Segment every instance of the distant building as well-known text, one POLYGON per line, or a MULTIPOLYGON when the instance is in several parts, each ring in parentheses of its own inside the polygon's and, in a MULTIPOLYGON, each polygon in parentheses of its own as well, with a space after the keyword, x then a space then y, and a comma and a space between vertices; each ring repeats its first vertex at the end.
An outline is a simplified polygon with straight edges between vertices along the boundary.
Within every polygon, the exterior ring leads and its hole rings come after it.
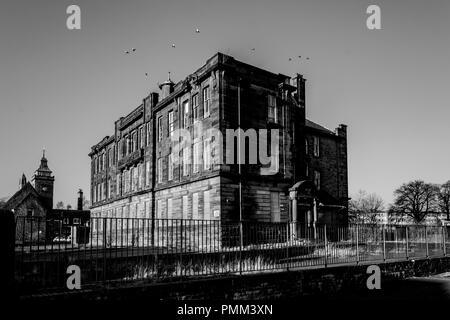
POLYGON ((231 221, 254 221, 347 224, 348 201, 347 144, 347 127, 341 124, 335 131, 331 131, 305 118, 305 79, 297 73, 294 78, 274 73, 240 62, 229 56, 219 53, 209 59, 204 65, 175 85, 170 78, 160 85, 161 93, 151 92, 137 108, 115 122, 113 134, 104 138, 90 149, 92 217, 158 218, 197 219, 231 221), (258 141, 269 140, 272 130, 279 130, 279 150, 270 156, 270 168, 260 162, 241 165, 227 163, 226 155, 231 149, 224 147, 227 138, 226 130, 241 127, 246 135, 248 129, 269 129, 269 137, 258 136, 258 141), (192 140, 177 153, 170 141, 178 129, 184 129, 190 133, 192 140), (206 131, 212 127, 223 134, 223 143, 215 136, 207 136, 206 131), (270 175, 264 170, 272 170, 270 175))
POLYGON ((64 227, 64 221, 70 221, 66 226, 75 225, 72 221, 79 222, 79 226, 86 226, 89 222, 90 211, 82 209, 82 200, 83 194, 81 190, 79 192, 78 206, 77 210, 65 210, 53 209, 54 176, 48 166, 48 162, 44 153, 39 167, 32 178, 32 183, 28 182, 24 174, 20 180, 19 189, 5 204, 5 209, 13 211, 16 221, 16 239, 23 242, 32 241, 48 241, 52 239, 63 231, 67 234, 70 230, 64 227), (60 221, 61 227, 59 226, 58 221, 60 221), (71 220, 63 220, 68 218, 71 220))

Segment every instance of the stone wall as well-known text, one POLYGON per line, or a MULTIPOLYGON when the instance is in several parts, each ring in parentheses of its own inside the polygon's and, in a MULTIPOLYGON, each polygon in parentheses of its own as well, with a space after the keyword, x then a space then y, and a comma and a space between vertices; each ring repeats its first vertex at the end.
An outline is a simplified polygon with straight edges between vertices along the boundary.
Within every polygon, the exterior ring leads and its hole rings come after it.
POLYGON ((81 299, 132 300, 140 299, 151 300, 233 300, 288 299, 319 296, 334 297, 350 296, 355 298, 375 294, 383 294, 383 288, 391 286, 401 280, 416 276, 425 276, 450 271, 450 257, 442 258, 383 263, 378 264, 381 270, 381 290, 368 290, 366 283, 368 278, 367 269, 368 265, 340 266, 305 270, 282 272, 263 273, 239 276, 231 276, 214 279, 204 279, 167 283, 149 284, 137 283, 127 286, 85 290, 81 293, 71 292, 70 296, 53 296, 52 299, 65 298, 81 299))

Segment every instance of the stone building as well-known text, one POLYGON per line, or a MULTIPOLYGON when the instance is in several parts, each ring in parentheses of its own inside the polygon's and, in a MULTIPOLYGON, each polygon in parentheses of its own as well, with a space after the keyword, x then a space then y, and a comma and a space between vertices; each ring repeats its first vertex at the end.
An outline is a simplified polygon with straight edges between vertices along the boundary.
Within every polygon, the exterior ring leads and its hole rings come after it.
POLYGON ((91 148, 91 213, 92 217, 163 218, 239 221, 284 222, 289 221, 331 223, 347 223, 347 152, 346 125, 341 125, 333 132, 305 118, 305 80, 299 73, 292 78, 285 75, 273 73, 239 61, 218 52, 201 67, 181 81, 174 83, 170 78, 159 86, 160 93, 151 92, 135 109, 115 122, 113 134, 105 137, 91 148), (184 137, 187 132, 190 138, 187 142, 184 137), (275 141, 277 148, 271 149, 275 141))
MULTIPOLYGON (((78 206, 77 210, 65 210, 53 209, 54 177, 48 165, 48 161, 44 153, 40 161, 40 165, 33 176, 30 183, 23 174, 20 180, 19 189, 5 204, 4 209, 9 210, 13 212, 16 220, 16 240, 20 242, 45 242, 49 241, 59 234, 60 231, 66 229, 64 225, 63 218, 59 218, 61 210, 65 212, 65 217, 70 217, 75 218, 76 226, 87 226, 89 222, 89 211, 82 208, 82 203, 78 198, 78 206)), ((70 229, 66 232, 70 234, 75 228, 70 229)), ((82 192, 80 189, 80 197, 82 197, 82 192)), ((74 221, 71 218, 70 222, 74 221)))

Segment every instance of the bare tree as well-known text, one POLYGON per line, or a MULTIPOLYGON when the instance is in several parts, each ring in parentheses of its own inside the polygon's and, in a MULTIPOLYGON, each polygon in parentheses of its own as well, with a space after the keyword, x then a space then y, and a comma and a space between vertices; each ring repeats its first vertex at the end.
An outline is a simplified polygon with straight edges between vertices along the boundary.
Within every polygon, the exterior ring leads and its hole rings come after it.
POLYGON ((447 220, 450 220, 450 180, 440 186, 438 196, 439 207, 440 211, 447 214, 447 220))
POLYGON ((370 193, 370 194, 363 190, 360 190, 352 199, 349 203, 349 207, 350 221, 358 223, 372 223, 374 224, 378 222, 379 213, 384 210, 384 202, 382 198, 378 195, 374 193, 370 193))
POLYGON ((62 201, 58 201, 60 202, 57 202, 56 207, 56 209, 64 209, 65 206, 63 202, 62 201))
POLYGON ((400 213, 413 219, 415 223, 421 223, 429 214, 436 213, 439 188, 436 185, 427 183, 421 180, 415 180, 404 184, 394 192, 395 199, 394 203, 390 209, 390 212, 400 213))

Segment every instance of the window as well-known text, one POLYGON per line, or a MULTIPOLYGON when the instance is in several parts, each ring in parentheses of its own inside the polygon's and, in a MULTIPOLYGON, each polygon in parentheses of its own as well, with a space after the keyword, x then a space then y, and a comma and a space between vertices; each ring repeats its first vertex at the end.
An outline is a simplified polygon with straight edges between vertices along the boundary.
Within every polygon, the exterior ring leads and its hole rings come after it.
POLYGON ((183 149, 183 175, 185 176, 189 175, 189 171, 190 157, 190 147, 188 147, 183 149))
POLYGON ((27 209, 27 217, 29 218, 33 217, 34 213, 34 210, 32 209, 27 209))
POLYGON ((168 116, 168 132, 170 136, 172 136, 175 128, 174 125, 174 113, 173 111, 169 111, 168 116))
POLYGON ((68 225, 70 223, 69 218, 63 218, 63 224, 68 225))
POLYGON ((185 100, 187 101, 183 102, 183 128, 187 128, 187 127, 189 123, 189 101, 185 100))
POLYGON ((163 137, 163 124, 162 117, 161 115, 158 119, 158 141, 161 141, 163 137))
POLYGON ((109 199, 111 195, 111 184, 109 179, 108 182, 106 186, 107 191, 106 194, 106 198, 109 199))
POLYGON ((139 144, 140 148, 143 148, 145 144, 144 141, 144 129, 142 125, 139 130, 139 144))
POLYGON ((130 182, 129 191, 134 191, 134 172, 135 168, 133 166, 132 169, 131 167, 129 171, 130 177, 130 182))
POLYGON ((207 86, 203 89, 203 108, 204 116, 205 118, 209 116, 210 110, 210 88, 211 87, 207 86))
POLYGON ((198 120, 200 115, 199 114, 199 107, 198 94, 196 94, 192 97, 193 113, 194 117, 194 121, 198 120))
POLYGON ((132 151, 131 152, 132 148, 132 140, 130 136, 127 136, 126 140, 127 142, 126 155, 130 154, 132 151))
POLYGON ((157 201, 157 210, 156 215, 157 213, 157 218, 163 218, 163 210, 162 205, 162 201, 161 199, 157 201))
POLYGON ((193 173, 195 173, 199 172, 199 169, 201 161, 200 144, 199 142, 195 142, 193 146, 194 159, 193 168, 193 173))
POLYGON ((268 95, 268 121, 275 123, 278 123, 278 115, 277 108, 276 97, 272 95, 268 95))
POLYGON ((110 167, 110 150, 109 148, 106 152, 106 161, 105 166, 106 168, 110 167))
POLYGON ((170 197, 167 201, 167 217, 168 219, 172 219, 172 213, 173 215, 172 208, 172 200, 170 197))
POLYGON ((157 175, 158 183, 162 183, 163 179, 163 158, 159 158, 157 164, 157 175))
POLYGON ((122 193, 120 192, 122 191, 121 188, 121 174, 119 173, 116 178, 117 179, 116 182, 116 192, 119 197, 122 193))
POLYGON ((187 219, 188 217, 188 196, 186 195, 184 195, 182 199, 182 217, 183 219, 187 219))
POLYGON ((168 156, 168 181, 173 180, 173 163, 172 154, 171 152, 168 156))
POLYGON ((132 139, 133 143, 132 146, 132 152, 136 151, 138 148, 138 135, 137 131, 134 131, 132 135, 132 139))
POLYGON ((307 138, 305 138, 305 153, 306 155, 309 154, 309 143, 307 138))
POLYGON ((133 183, 132 187, 134 192, 135 191, 138 190, 139 180, 139 172, 138 167, 133 167, 133 172, 132 170, 133 178, 132 176, 133 183))
POLYGON ((319 137, 314 136, 313 139, 313 145, 314 149, 313 153, 315 157, 319 157, 320 155, 320 141, 319 137))
POLYGON ((119 161, 121 159, 122 151, 122 141, 119 139, 117 143, 117 159, 115 160, 119 161))
POLYGON ((208 138, 204 138, 206 139, 203 142, 203 152, 204 170, 209 170, 211 167, 211 144, 209 139, 208 138))
POLYGON ((150 143, 150 123, 147 123, 146 126, 146 145, 148 146, 150 143))
POLYGON ((138 165, 138 186, 139 190, 142 190, 144 188, 145 182, 145 168, 143 163, 142 163, 138 165))
POLYGON ((145 165, 145 185, 148 186, 150 185, 150 161, 147 161, 145 165))
POLYGON ((125 171, 124 172, 125 176, 124 183, 124 192, 126 193, 130 191, 130 172, 131 171, 127 170, 125 171))
POLYGON ((205 190, 203 194, 204 194, 204 218, 205 220, 209 220, 211 219, 210 204, 210 190, 205 190))
POLYGON ((193 195, 192 206, 192 219, 196 220, 199 219, 198 212, 199 195, 198 193, 194 193, 193 195))
POLYGON ((73 224, 78 224, 79 225, 81 223, 80 218, 73 218, 73 224))
POLYGON ((115 158, 116 160, 116 145, 114 144, 111 150, 111 166, 115 164, 116 163, 115 158))
POLYGON ((320 172, 316 171, 314 171, 314 183, 317 189, 320 190, 321 181, 321 177, 320 172))

